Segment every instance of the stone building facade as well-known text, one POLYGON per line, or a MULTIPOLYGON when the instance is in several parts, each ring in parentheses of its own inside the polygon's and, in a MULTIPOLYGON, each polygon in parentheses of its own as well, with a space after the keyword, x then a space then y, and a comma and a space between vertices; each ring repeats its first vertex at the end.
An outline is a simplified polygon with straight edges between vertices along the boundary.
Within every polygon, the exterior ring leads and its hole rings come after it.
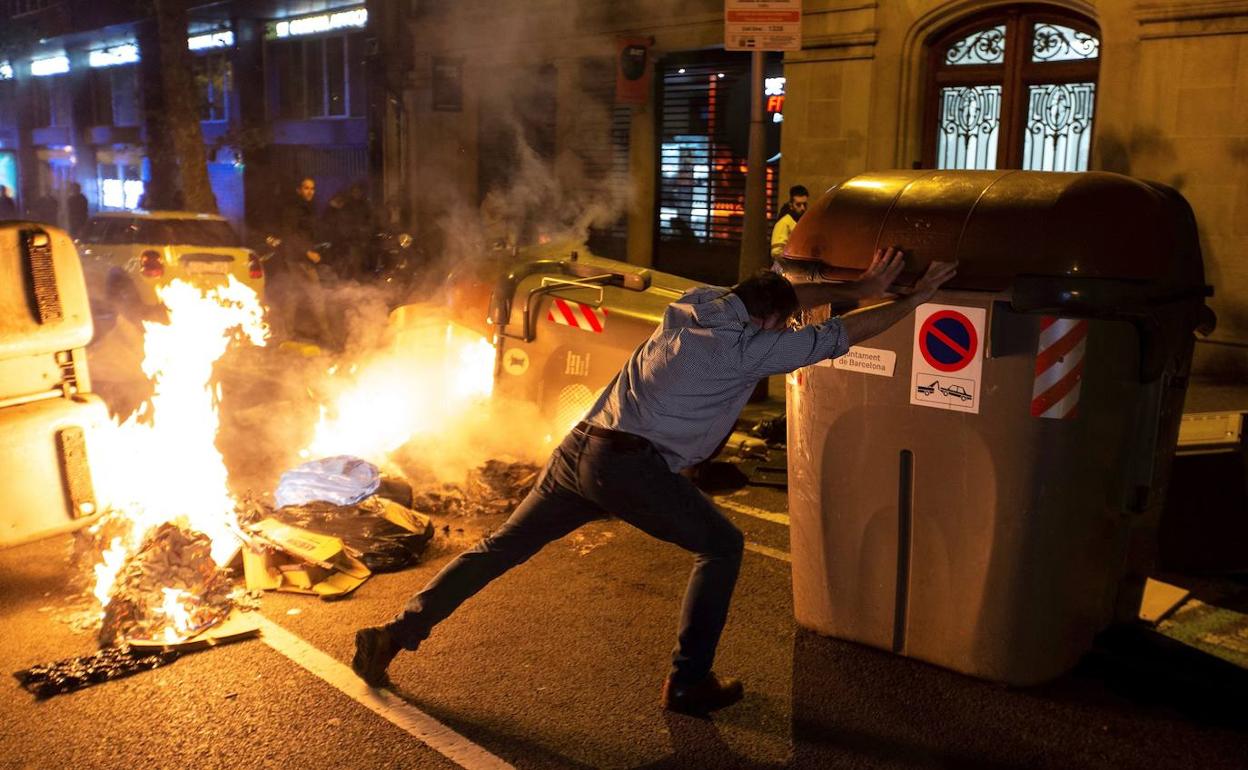
MULTIPOLYGON (((723 4, 716 0, 622 3, 537 1, 505 9, 487 2, 415 3, 407 21, 411 36, 410 69, 402 90, 403 152, 387 154, 387 186, 402 193, 421 231, 445 233, 441 248, 452 258, 468 258, 480 244, 475 226, 484 221, 487 234, 498 208, 530 207, 523 217, 540 222, 531 238, 561 227, 586 228, 580 210, 597 206, 605 212, 590 231, 613 233, 612 250, 629 261, 716 280, 731 275, 732 226, 720 233, 723 249, 703 256, 717 264, 682 261, 675 236, 693 242, 683 215, 692 208, 695 235, 715 238, 716 221, 739 222, 727 199, 738 189, 715 174, 738 160, 739 134, 722 123, 748 121, 748 101, 724 89, 717 105, 701 113, 722 118, 716 126, 682 124, 679 72, 698 67, 731 81, 745 54, 723 52, 723 4), (647 43, 653 76, 642 104, 619 106, 612 97, 615 64, 622 39, 647 43), (697 132, 721 132, 710 140, 710 179, 697 155, 697 132), (520 145, 499 144, 491 126, 514 125, 520 145), (693 202, 671 203, 671 194, 690 194, 674 176, 692 178, 693 202), (688 150, 694 161, 674 160, 688 150)), ((941 108, 933 78, 942 64, 933 47, 948 45, 952 32, 1011 17, 1044 19, 1096 39, 1089 140, 1081 168, 1113 171, 1174 185, 1196 211, 1218 329, 1198 353, 1198 370, 1234 374, 1248 373, 1248 93, 1248 0, 1137 2, 1130 0, 1055 0, 1041 4, 984 0, 805 0, 803 11, 803 49, 772 58, 768 74, 784 77, 778 157, 772 156, 772 210, 789 185, 802 183, 815 193, 866 170, 932 166, 934 116, 941 108)), ((1074 73, 1073 60, 1055 68, 1074 73)), ((1020 150, 1006 157, 1018 168, 1020 150)))

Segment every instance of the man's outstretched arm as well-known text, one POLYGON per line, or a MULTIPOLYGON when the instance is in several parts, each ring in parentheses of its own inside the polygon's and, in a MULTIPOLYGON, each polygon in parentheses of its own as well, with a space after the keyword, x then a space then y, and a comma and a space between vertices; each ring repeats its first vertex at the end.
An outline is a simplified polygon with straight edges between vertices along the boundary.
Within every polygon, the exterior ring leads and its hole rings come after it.
POLYGON ((835 303, 854 302, 861 299, 885 296, 904 267, 904 254, 893 247, 876 251, 869 267, 855 281, 839 282, 815 282, 794 284, 800 309, 807 310, 835 303))
POLYGON ((912 292, 898 299, 867 308, 845 315, 840 318, 851 346, 874 337, 904 319, 920 305, 930 301, 938 289, 955 275, 957 262, 933 262, 916 284, 912 292))

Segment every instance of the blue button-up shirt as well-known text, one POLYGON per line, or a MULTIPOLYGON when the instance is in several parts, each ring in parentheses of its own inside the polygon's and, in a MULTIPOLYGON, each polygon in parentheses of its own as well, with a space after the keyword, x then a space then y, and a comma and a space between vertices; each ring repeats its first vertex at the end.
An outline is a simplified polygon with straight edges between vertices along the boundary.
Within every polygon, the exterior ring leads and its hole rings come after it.
POLYGON ((708 459, 728 434, 759 380, 844 354, 849 346, 846 330, 838 318, 797 329, 764 330, 751 322, 742 300, 723 287, 701 287, 689 291, 668 307, 658 328, 633 354, 586 415, 586 422, 645 437, 654 443, 674 472, 708 459))

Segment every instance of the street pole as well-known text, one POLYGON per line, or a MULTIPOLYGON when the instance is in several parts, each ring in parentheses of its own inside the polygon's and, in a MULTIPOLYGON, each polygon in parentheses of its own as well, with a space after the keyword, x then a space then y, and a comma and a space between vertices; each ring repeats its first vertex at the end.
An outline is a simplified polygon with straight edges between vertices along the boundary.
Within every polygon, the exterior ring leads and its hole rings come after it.
POLYGON ((751 105, 743 228, 738 275, 741 280, 767 266, 765 192, 765 129, 763 121, 763 87, 764 51, 754 49, 751 53, 751 105))

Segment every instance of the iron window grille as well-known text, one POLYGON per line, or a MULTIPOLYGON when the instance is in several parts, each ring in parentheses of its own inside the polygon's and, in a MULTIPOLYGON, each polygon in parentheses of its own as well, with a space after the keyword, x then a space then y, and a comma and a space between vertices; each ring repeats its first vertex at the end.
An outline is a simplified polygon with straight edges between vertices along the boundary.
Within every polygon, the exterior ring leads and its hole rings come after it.
POLYGON ((1014 168, 1053 171, 1083 171, 1088 169, 1099 66, 1099 32, 1084 18, 1040 6, 1029 5, 973 17, 943 32, 930 43, 929 51, 922 165, 927 168, 970 169, 1014 168))

